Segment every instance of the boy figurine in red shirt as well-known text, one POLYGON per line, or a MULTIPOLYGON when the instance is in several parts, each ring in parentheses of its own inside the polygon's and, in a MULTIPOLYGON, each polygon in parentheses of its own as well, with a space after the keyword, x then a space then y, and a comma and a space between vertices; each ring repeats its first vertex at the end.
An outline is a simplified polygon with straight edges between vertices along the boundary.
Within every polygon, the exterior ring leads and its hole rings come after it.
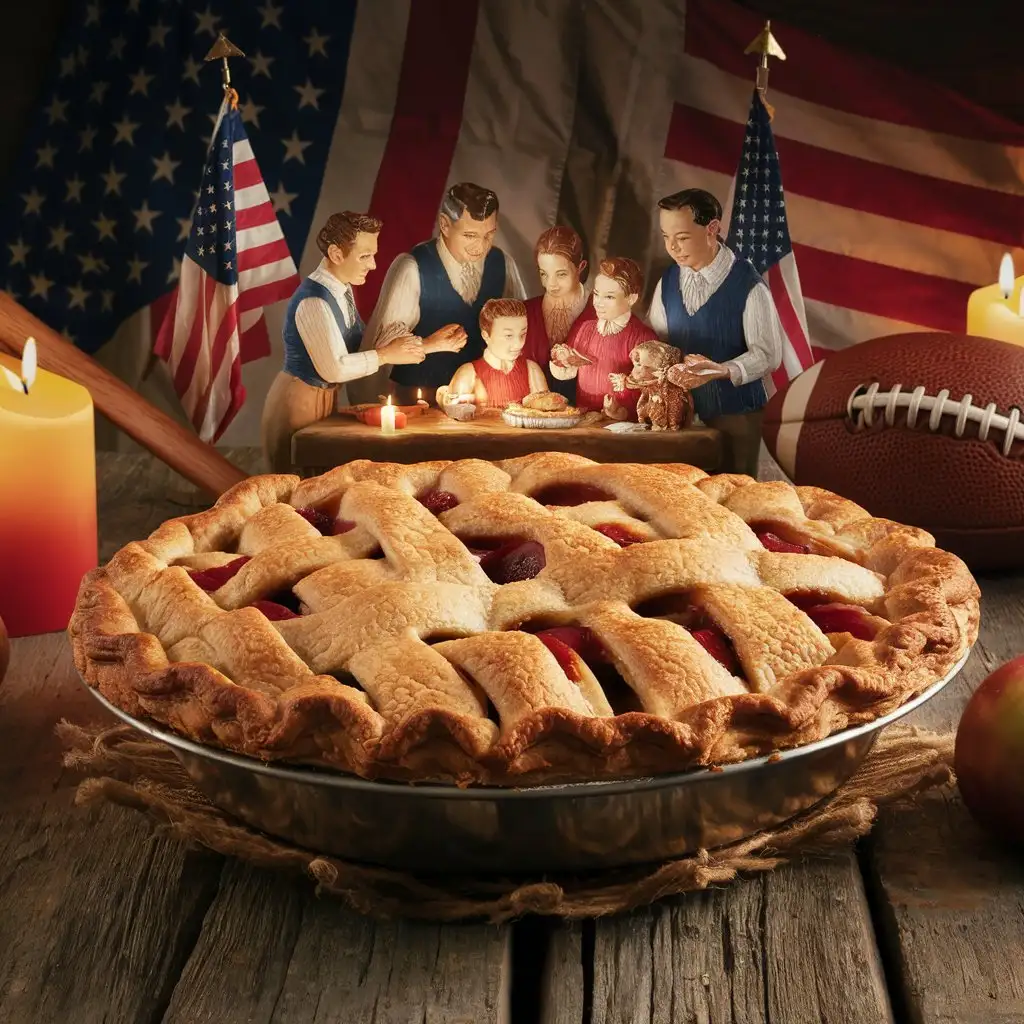
MULTIPOLYGON (((476 407, 502 409, 512 403, 518 403, 529 394, 549 390, 541 365, 525 356, 524 350, 527 334, 527 310, 523 301, 516 299, 489 299, 481 309, 479 320, 480 332, 486 346, 482 357, 459 367, 447 388, 448 396, 473 394, 476 407)), ((437 403, 443 404, 440 388, 437 403)))
POLYGON ((576 406, 585 411, 602 410, 614 419, 635 419, 638 392, 631 390, 613 391, 608 375, 627 373, 634 367, 629 353, 641 342, 658 339, 653 330, 631 313, 643 289, 643 272, 635 261, 624 256, 601 260, 593 289, 593 303, 596 320, 578 321, 565 344, 553 346, 551 353, 550 372, 559 380, 576 379, 576 406))

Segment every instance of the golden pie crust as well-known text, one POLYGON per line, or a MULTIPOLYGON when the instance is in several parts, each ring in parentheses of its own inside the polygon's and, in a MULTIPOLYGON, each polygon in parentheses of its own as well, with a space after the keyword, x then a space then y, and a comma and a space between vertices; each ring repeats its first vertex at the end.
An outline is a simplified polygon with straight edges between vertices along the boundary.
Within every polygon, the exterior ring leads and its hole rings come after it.
POLYGON ((402 465, 357 461, 308 480, 289 475, 253 476, 231 489, 208 511, 170 520, 84 577, 69 631, 76 666, 86 682, 130 715, 152 719, 193 740, 253 756, 326 766, 367 778, 514 786, 635 776, 733 762, 810 742, 893 710, 946 674, 978 637, 979 590, 966 566, 921 530, 872 517, 858 506, 827 491, 734 475, 710 475, 686 465, 599 464, 568 453, 540 453, 497 463, 469 460, 402 465), (599 641, 629 693, 625 705, 577 654, 565 666, 533 632, 559 626, 583 627, 599 641), (542 546, 545 564, 535 578, 493 583, 469 548, 506 539, 542 546), (808 592, 863 608, 878 631, 872 640, 823 631, 786 596, 808 592), (681 593, 729 639, 741 668, 734 675, 680 624, 649 609, 681 593), (251 604, 290 590, 301 603, 301 616, 273 621, 251 604), (220 588, 207 593, 188 573, 224 565, 244 555, 250 559, 220 588), (313 507, 355 526, 328 537, 296 510, 313 507), (540 504, 565 487, 598 489, 597 499, 574 505, 540 504), (767 550, 751 525, 810 548, 806 554, 767 550), (459 503, 435 516, 416 496, 438 492, 459 503), (606 533, 619 528, 638 542, 622 547, 606 533))

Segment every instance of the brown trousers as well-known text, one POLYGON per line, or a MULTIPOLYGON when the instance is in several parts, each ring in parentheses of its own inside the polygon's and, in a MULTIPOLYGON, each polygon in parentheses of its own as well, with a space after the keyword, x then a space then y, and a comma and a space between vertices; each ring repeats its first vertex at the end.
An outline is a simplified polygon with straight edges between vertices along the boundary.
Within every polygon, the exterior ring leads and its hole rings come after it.
POLYGON ((723 472, 741 473, 757 478, 761 446, 763 410, 751 413, 722 415, 714 418, 707 422, 708 427, 721 431, 723 438, 723 472))
POLYGON ((262 416, 261 429, 263 453, 271 473, 294 473, 291 448, 292 437, 295 432, 332 414, 335 408, 337 385, 321 388, 308 385, 291 374, 282 371, 278 373, 269 390, 262 416))

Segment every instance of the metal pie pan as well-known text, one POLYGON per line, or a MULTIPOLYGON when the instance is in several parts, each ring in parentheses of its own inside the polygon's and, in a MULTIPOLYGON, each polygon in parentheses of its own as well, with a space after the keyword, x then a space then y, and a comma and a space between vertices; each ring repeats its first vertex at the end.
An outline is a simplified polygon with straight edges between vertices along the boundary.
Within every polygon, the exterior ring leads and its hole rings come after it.
POLYGON ((201 792, 215 805, 257 829, 313 851, 353 861, 422 873, 508 874, 599 869, 657 861, 734 842, 794 817, 828 796, 854 773, 884 727, 906 716, 942 690, 961 671, 969 650, 947 675, 891 713, 813 743, 709 771, 705 769, 635 779, 575 783, 517 789, 371 781, 331 771, 266 762, 195 743, 147 721, 130 716, 89 687, 94 697, 118 718, 169 746, 201 792))

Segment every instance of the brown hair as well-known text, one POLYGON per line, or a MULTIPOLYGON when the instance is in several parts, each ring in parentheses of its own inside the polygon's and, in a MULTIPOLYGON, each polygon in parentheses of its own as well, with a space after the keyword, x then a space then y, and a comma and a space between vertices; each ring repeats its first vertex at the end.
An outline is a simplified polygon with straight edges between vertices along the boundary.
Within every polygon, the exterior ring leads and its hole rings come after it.
POLYGON ((658 205, 660 209, 671 211, 683 209, 690 209, 695 224, 699 226, 707 226, 714 220, 721 220, 723 213, 721 204, 715 196, 705 190, 690 187, 659 199, 658 205))
POLYGON ((447 192, 442 202, 440 212, 448 217, 453 222, 459 220, 464 211, 474 220, 482 221, 499 211, 498 197, 494 192, 471 182, 463 182, 452 185, 447 192))
POLYGON ((526 304, 521 300, 510 298, 488 300, 482 307, 479 317, 479 325, 482 332, 490 333, 495 320, 501 317, 527 317, 526 304))
MULTIPOLYGON (((570 227, 563 225, 556 225, 543 232, 536 242, 534 253, 535 261, 541 254, 560 256, 564 258, 579 271, 580 266, 584 263, 583 244, 579 234, 570 227)), ((585 282, 590 268, 585 266, 579 276, 581 282, 585 282)))
POLYGON ((316 245, 326 258, 330 245, 338 245, 344 256, 348 256, 359 232, 376 234, 380 232, 383 223, 380 219, 366 214, 345 211, 331 215, 317 236, 316 245))
POLYGON ((633 294, 640 295, 643 289, 644 281, 643 273, 639 265, 629 257, 613 257, 602 260, 599 265, 598 272, 603 275, 612 279, 621 287, 626 296, 633 294))

